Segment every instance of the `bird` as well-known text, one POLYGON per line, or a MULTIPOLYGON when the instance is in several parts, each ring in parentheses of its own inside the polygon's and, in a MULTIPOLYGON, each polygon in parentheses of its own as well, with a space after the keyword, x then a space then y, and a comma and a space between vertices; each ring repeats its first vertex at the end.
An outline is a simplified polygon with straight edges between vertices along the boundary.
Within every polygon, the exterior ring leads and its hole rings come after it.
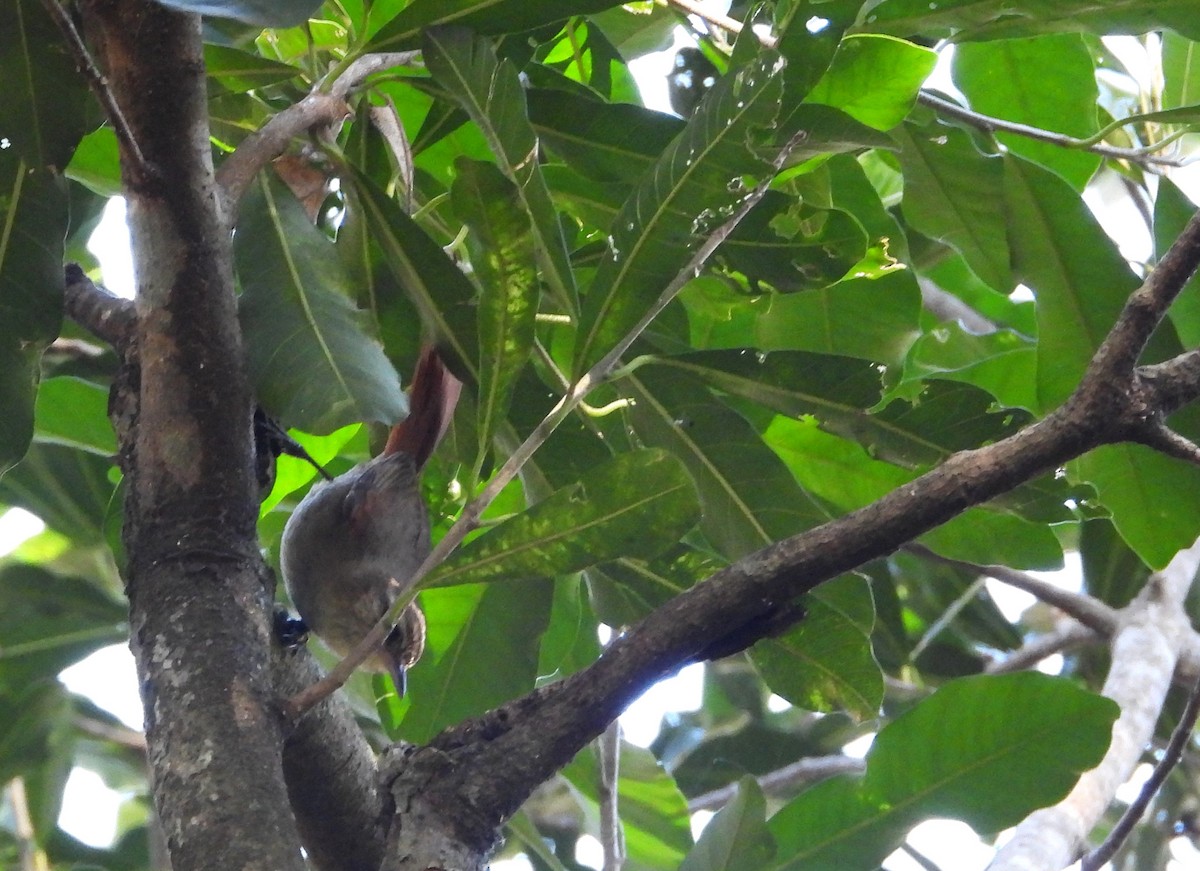
MULTIPOLYGON (((409 416, 393 427, 381 454, 332 479, 315 483, 288 519, 280 545, 280 567, 290 598, 306 627, 334 652, 344 656, 362 640, 398 598, 410 590, 415 572, 431 551, 430 522, 420 485, 420 473, 450 424, 462 385, 450 372, 434 345, 423 349, 409 390, 409 416)), ((407 672, 423 654, 426 634, 424 615, 414 599, 382 645, 363 665, 365 669, 390 673, 399 695, 406 694, 407 672)))

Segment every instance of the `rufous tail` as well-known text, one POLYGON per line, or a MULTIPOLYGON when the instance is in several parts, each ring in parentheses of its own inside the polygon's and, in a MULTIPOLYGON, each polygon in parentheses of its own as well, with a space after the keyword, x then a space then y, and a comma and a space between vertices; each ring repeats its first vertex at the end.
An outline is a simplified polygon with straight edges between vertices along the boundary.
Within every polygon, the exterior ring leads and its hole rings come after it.
POLYGON ((409 391, 409 416, 393 428, 383 451, 384 456, 402 451, 413 457, 417 468, 423 467, 448 428, 462 388, 461 382, 450 373, 435 347, 429 345, 423 351, 417 365, 409 391))

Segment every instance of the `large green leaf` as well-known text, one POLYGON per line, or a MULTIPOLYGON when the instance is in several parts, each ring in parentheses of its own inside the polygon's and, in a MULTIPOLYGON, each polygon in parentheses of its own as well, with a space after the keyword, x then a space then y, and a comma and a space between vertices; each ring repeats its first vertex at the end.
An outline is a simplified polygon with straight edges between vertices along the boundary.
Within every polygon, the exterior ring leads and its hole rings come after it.
POLYGON ((1038 396, 1042 412, 1061 403, 1075 388, 1093 354, 1109 332, 1127 297, 1140 283, 1120 253, 1075 192, 1059 176, 1011 154, 1006 159, 1006 202, 1016 277, 1032 289, 1037 299, 1038 325, 1038 396))
POLYGON ((1196 18, 1194 5, 1188 0, 1165 0, 1161 2, 1096 3, 1092 0, 1057 0, 1053 4, 1040 0, 942 0, 931 6, 928 0, 885 0, 870 10, 865 23, 868 28, 904 35, 923 32, 928 36, 944 36, 957 31, 958 40, 1027 36, 1041 33, 1078 32, 1139 34, 1165 27, 1172 28, 1193 38, 1200 38, 1200 24, 1196 18))
POLYGON ((35 417, 35 436, 39 441, 62 445, 98 454, 107 458, 115 455, 117 448, 115 436, 108 419, 108 390, 94 383, 70 377, 56 377, 43 382, 38 393, 35 417))
POLYGON ((466 545, 431 575, 425 586, 441 586, 488 580, 508 580, 565 574, 618 557, 651 558, 679 539, 700 517, 695 491, 685 467, 663 450, 644 450, 621 454, 466 545))
POLYGON ((528 93, 529 119, 542 142, 583 175, 603 181, 619 181, 632 184, 643 174, 684 127, 684 122, 678 118, 630 104, 612 104, 560 90, 534 89, 528 93))
POLYGON ((105 523, 113 509, 114 485, 109 477, 111 462, 92 453, 52 444, 35 441, 21 461, 0 480, 0 504, 25 508, 43 520, 47 526, 70 538, 77 545, 87 545, 105 542, 105 523))
POLYGON ((1093 484, 1102 503, 1112 512, 1112 521, 1127 543, 1147 565, 1155 569, 1162 569, 1179 550, 1189 547, 1200 533, 1200 469, 1136 444, 1125 443, 1098 447, 1067 466, 1072 477, 1093 484))
POLYGON ((699 526, 711 543, 725 558, 732 561, 784 537, 816 525, 828 518, 827 512, 792 480, 780 459, 771 452, 746 420, 716 400, 700 383, 681 371, 664 371, 646 368, 622 380, 621 385, 634 402, 631 418, 641 441, 665 450, 683 463, 694 479, 704 511, 699 526))
POLYGON ((327 433, 354 422, 371 421, 393 424, 402 418, 408 406, 396 373, 384 353, 366 313, 355 308, 349 279, 328 239, 314 227, 290 191, 270 173, 263 173, 243 202, 234 252, 242 291, 238 313, 246 340, 248 370, 262 404, 283 423, 316 433, 327 433))
POLYGON ((695 846, 679 866, 679 871, 743 871, 758 867, 771 858, 774 851, 774 841, 765 823, 765 799, 754 777, 745 776, 738 783, 738 792, 706 826, 695 846))
MULTIPOLYGON (((76 145, 89 126, 87 117, 88 89, 61 34, 42 4, 36 0, 9 0, 1 7, 5 25, 0 30, 0 80, 5 82, 5 97, 0 102, 0 135, 9 145, 5 146, 33 167, 61 171, 67 164, 76 145)), ((5 165, 14 158, 11 153, 5 157, 5 165)))
POLYGON ((901 842, 910 827, 925 818, 947 816, 965 821, 981 832, 993 832, 1013 824, 1031 811, 1060 799, 1075 783, 1080 773, 1097 764, 1108 748, 1111 728, 1119 709, 1112 702, 1081 689, 1069 681, 1030 672, 1016 675, 964 678, 950 683, 881 730, 866 758, 867 770, 863 779, 835 778, 803 792, 767 822, 778 846, 776 860, 763 867, 781 871, 874 867, 901 842), (1070 730, 1071 741, 1062 741, 1064 730, 1070 730))
POLYGON ((752 139, 772 123, 779 105, 781 58, 768 50, 746 66, 721 78, 689 121, 687 127, 662 155, 626 202, 611 229, 608 253, 603 258, 587 293, 576 352, 576 368, 582 372, 608 352, 650 308, 707 235, 733 213, 745 194, 743 180, 747 176, 763 177, 772 166, 752 148, 752 139))
POLYGON ((403 717, 396 731, 398 737, 417 743, 426 743, 445 727, 485 712, 532 689, 538 674, 539 640, 547 626, 552 598, 552 585, 545 581, 518 580, 511 584, 466 584, 422 593, 421 604, 427 619, 427 644, 424 658, 409 672, 408 693, 398 706, 403 717))
POLYGON ((919 332, 920 292, 913 276, 907 269, 896 269, 878 278, 853 278, 829 287, 796 294, 765 294, 751 298, 732 293, 720 283, 704 284, 695 281, 680 298, 688 308, 693 346, 710 349, 754 347, 762 351, 800 350, 859 357, 885 363, 900 363, 919 332))
POLYGON ((508 61, 499 61, 490 42, 473 36, 470 31, 458 26, 426 30, 423 42, 423 57, 436 81, 444 87, 482 130, 502 172, 515 187, 518 201, 529 217, 532 240, 543 277, 567 312, 573 312, 577 306, 575 285, 561 228, 537 159, 537 139, 527 116, 524 92, 515 67, 508 61))
POLYGON ((125 604, 114 600, 91 583, 80 578, 57 575, 36 566, 17 563, 0 570, 0 682, 0 691, 9 691, 38 679, 54 679, 60 671, 102 647, 123 641, 127 635, 125 604))
MULTIPOLYGON (((1080 35, 1072 33, 1021 39, 966 43, 956 48, 953 59, 954 82, 967 97, 973 110, 987 115, 1083 139, 1097 132, 1097 87, 1091 54, 1080 35)), ((1081 190, 1100 164, 1100 156, 1081 150, 1073 150, 1012 133, 996 132, 996 137, 1009 150, 1062 175, 1077 190, 1081 190)))
POLYGON ((805 98, 806 102, 827 105, 841 110, 863 124, 878 130, 889 130, 901 122, 911 109, 920 88, 936 63, 936 55, 928 49, 895 38, 870 34, 858 34, 843 39, 827 70, 805 98))
MULTIPOLYGON (((1160 180, 1154 203, 1153 227, 1155 253, 1157 260, 1162 258, 1197 210, 1196 206, 1170 178, 1165 177, 1160 180)), ((1167 313, 1184 347, 1200 347, 1200 277, 1193 273, 1167 313)))
POLYGON ((440 25, 462 25, 484 34, 517 33, 560 21, 571 16, 597 12, 620 4, 616 0, 415 0, 381 29, 365 48, 370 51, 395 50, 416 47, 423 30, 440 25))
POLYGON ((1170 31, 1159 34, 1162 41, 1162 66, 1163 84, 1161 98, 1163 108, 1195 107, 1200 101, 1200 48, 1195 42, 1170 31))
MULTIPOLYGON (((401 287, 419 311, 428 331, 439 343, 452 350, 472 377, 478 378, 477 320, 474 305, 477 293, 470 281, 448 257, 442 247, 401 209, 398 204, 365 175, 355 171, 349 178, 355 194, 351 205, 361 210, 370 239, 378 245, 384 260, 397 280, 397 286, 386 286, 387 292, 397 292, 401 287)), ((377 303, 385 308, 393 300, 379 299, 377 303)))
POLYGON ((883 697, 883 677, 872 653, 870 638, 874 620, 870 589, 864 580, 856 576, 847 576, 823 585, 802 600, 807 615, 797 626, 781 636, 761 641, 752 648, 751 657, 767 685, 776 693, 798 707, 815 711, 846 710, 863 719, 876 717, 883 697), (864 622, 855 614, 865 607, 867 618, 864 622))
POLYGON ((995 206, 1004 200, 1004 165, 998 156, 982 154, 963 131, 934 123, 923 127, 911 123, 899 126, 892 134, 902 146, 899 158, 904 177, 904 216, 914 229, 959 251, 977 276, 995 290, 1008 294, 1013 288, 1004 213, 995 206))
POLYGON ((24 455, 33 433, 33 415, 42 350, 58 335, 62 317, 63 261, 63 240, 68 225, 67 202, 62 181, 46 170, 34 170, 11 149, 0 149, 0 409, 0 476, 24 455))
POLYGON ((491 164, 462 159, 456 163, 458 175, 450 192, 455 210, 470 229, 471 263, 482 290, 478 310, 480 361, 477 420, 480 463, 498 427, 507 415, 516 381, 532 350, 539 292, 533 257, 535 245, 528 214, 522 210, 519 193, 513 184, 491 164))

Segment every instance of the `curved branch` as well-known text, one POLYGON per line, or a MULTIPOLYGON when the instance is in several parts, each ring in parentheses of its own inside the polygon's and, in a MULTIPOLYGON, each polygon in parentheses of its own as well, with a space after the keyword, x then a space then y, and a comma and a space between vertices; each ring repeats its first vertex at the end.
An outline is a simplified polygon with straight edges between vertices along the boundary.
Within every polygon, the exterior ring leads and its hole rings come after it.
POLYGON ((137 323, 137 314, 133 301, 118 297, 93 283, 78 264, 66 264, 64 271, 64 306, 66 315, 97 337, 111 345, 122 356, 131 344, 137 323))
POLYGON ((1115 631, 1119 621, 1118 611, 1090 596, 1074 593, 1031 575, 1004 566, 980 565, 943 556, 923 545, 912 543, 903 548, 923 559, 977 574, 986 576, 1029 593, 1040 600, 1061 610, 1095 632, 1107 637, 1115 631))
POLYGON ((216 176, 229 224, 235 223, 239 203, 258 171, 284 151, 293 138, 311 129, 338 123, 351 111, 344 101, 351 91, 359 87, 370 75, 383 70, 410 63, 417 55, 417 51, 363 55, 351 63, 331 82, 322 83, 303 99, 275 115, 261 128, 244 139, 217 169, 216 176))
POLYGON ((774 618, 798 597, 826 580, 893 551, 972 506, 987 501, 1102 444, 1124 440, 1146 422, 1149 402, 1179 394, 1181 387, 1160 395, 1155 379, 1146 379, 1132 366, 1171 301, 1200 261, 1200 219, 1197 215, 1145 284, 1131 296, 1114 329, 1092 360, 1080 386, 1062 407, 1011 437, 983 448, 956 453, 935 469, 861 509, 751 554, 669 601, 610 644, 597 661, 584 670, 441 734, 427 747, 411 752, 421 765, 423 777, 398 779, 392 787, 398 806, 454 808, 454 833, 460 841, 484 852, 493 842, 497 825, 514 812, 532 790, 565 763, 650 685, 733 637, 743 647, 779 626, 774 618))
MULTIPOLYGON (((842 774, 862 774, 865 770, 864 760, 839 754, 821 757, 811 757, 802 759, 756 778, 761 789, 773 795, 790 796, 815 783, 842 774)), ((725 786, 697 796, 688 801, 688 809, 691 814, 701 810, 718 810, 730 801, 737 794, 738 784, 734 782, 725 786)))
POLYGON ((965 122, 987 133, 1005 132, 1069 149, 1089 152, 1110 158, 1128 161, 1141 166, 1180 167, 1191 161, 1187 158, 1164 157, 1139 149, 1107 145, 981 114, 924 90, 918 93, 918 101, 936 112, 965 122))

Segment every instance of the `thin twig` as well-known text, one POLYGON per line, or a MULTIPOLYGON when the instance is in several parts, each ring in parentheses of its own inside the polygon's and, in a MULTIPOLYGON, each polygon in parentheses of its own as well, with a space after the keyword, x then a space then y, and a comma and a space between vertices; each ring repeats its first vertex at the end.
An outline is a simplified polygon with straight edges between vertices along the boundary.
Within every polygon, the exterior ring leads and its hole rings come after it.
POLYGON ((996 659, 985 668, 986 674, 1005 674, 1024 670, 1033 666, 1047 658, 1091 641, 1098 641, 1102 638, 1092 629, 1074 620, 1069 620, 1054 631, 1029 641, 1016 651, 1002 659, 996 659))
POLYGON ((604 382, 639 336, 695 275, 699 274, 710 257, 768 191, 774 176, 805 137, 799 133, 782 147, 773 162, 773 170, 740 203, 732 215, 700 244, 696 252, 639 320, 613 348, 580 377, 509 457, 475 499, 464 507, 459 517, 410 578, 410 592, 397 600, 366 637, 320 681, 285 702, 286 713, 298 716, 342 685, 358 667, 378 649, 421 587, 422 580, 448 557, 479 524, 481 515, 538 449, 594 388, 604 382))
POLYGON ((693 0, 666 0, 666 5, 674 7, 688 14, 735 34, 739 34, 743 28, 742 22, 725 15, 710 10, 693 0))
POLYGON ((1192 689, 1180 719, 1173 732, 1163 756, 1143 785, 1137 797, 1129 806, 1102 844, 1083 858, 1081 864, 1081 871, 1097 871, 1114 856, 1116 852, 1128 838, 1171 771, 1180 761, 1200 715, 1200 680, 1192 689))
POLYGON ((900 845, 900 849, 922 868, 925 871, 943 871, 939 866, 923 854, 917 850, 906 841, 900 845))
POLYGON ((905 550, 923 559, 989 577, 1027 592, 1073 617, 1085 626, 1107 637, 1111 635, 1117 626, 1118 614, 1116 610, 1092 597, 1071 592, 1028 574, 1004 566, 976 564, 943 556, 920 544, 912 543, 905 546, 905 550))
POLYGON ((603 852, 603 871, 621 871, 626 856, 624 836, 619 815, 619 763, 621 739, 620 719, 611 722, 598 741, 599 754, 599 767, 600 829, 603 852))
MULTIPOLYGON (((758 784, 765 792, 782 796, 790 796, 815 783, 841 774, 862 774, 865 769, 864 760, 838 754, 829 756, 805 758, 756 778, 758 784)), ((704 810, 716 810, 726 805, 737 794, 738 784, 735 782, 692 798, 688 803, 689 814, 704 810)))
POLYGON ((96 66, 70 16, 56 0, 42 0, 44 7, 59 29, 76 64, 77 69, 84 77, 89 87, 101 105, 112 126, 119 143, 128 157, 131 168, 143 179, 152 176, 150 168, 121 109, 108 85, 107 79, 96 66))
POLYGON ((1137 440, 1141 444, 1154 449, 1166 455, 1183 461, 1193 465, 1200 465, 1200 447, 1182 435, 1169 428, 1165 423, 1157 422, 1151 424, 1145 432, 1141 433, 1137 440))
POLYGON ((1032 140, 1045 142, 1069 149, 1089 152, 1114 159, 1125 160, 1143 166, 1181 167, 1190 162, 1187 158, 1163 157, 1140 149, 1126 148, 1096 143, 1047 130, 984 115, 961 106, 922 89, 918 95, 917 101, 937 112, 966 122, 979 129, 991 133, 999 131, 1019 135, 1032 140))

